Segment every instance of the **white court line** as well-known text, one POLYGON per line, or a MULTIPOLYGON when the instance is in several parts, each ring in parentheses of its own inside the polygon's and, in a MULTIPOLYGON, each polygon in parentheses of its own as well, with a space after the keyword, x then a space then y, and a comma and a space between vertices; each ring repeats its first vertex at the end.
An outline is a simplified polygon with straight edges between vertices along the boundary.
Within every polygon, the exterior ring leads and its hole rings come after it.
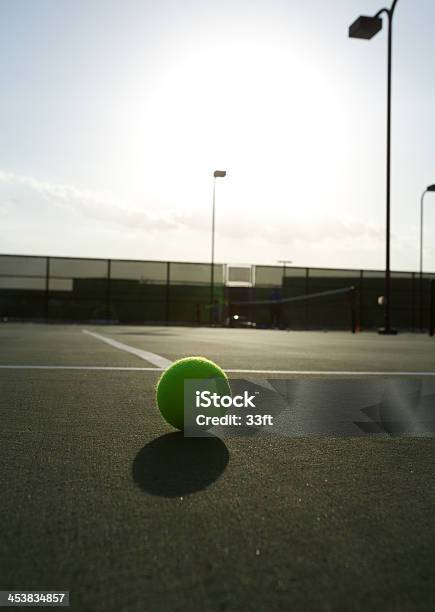
POLYGON ((82 332, 106 343, 115 348, 133 354, 138 357, 149 362, 154 365, 160 368, 165 369, 173 362, 161 356, 151 352, 143 350, 124 344, 105 336, 83 329, 82 332))
MULTIPOLYGON (((422 372, 408 371, 404 372, 390 371, 384 371, 380 372, 372 371, 317 371, 286 370, 234 369, 223 369, 228 373, 255 374, 268 374, 326 376, 411 376, 434 377, 435 372, 422 372)), ((145 371, 160 372, 166 368, 156 367, 133 367, 111 366, 93 366, 41 365, 0 365, 0 369, 20 369, 53 370, 88 370, 111 371, 145 371)))
POLYGON ((59 365, 61 366, 53 365, 0 365, 0 369, 25 369, 48 370, 80 370, 125 371, 146 371, 161 372, 164 368, 156 367, 133 367, 111 366, 75 366, 59 365))
MULTIPOLYGON (((226 373, 252 374, 299 375, 322 376, 435 376, 435 372, 389 372, 383 371, 379 372, 367 371, 317 371, 311 370, 307 371, 293 370, 275 370, 253 369, 224 369, 226 373)), ((165 358, 154 353, 138 349, 111 339, 105 336, 86 330, 81 330, 85 333, 103 341, 116 348, 134 354, 139 357, 148 361, 162 369, 166 369, 172 362, 165 358)))
POLYGON ((225 372, 230 373, 242 373, 275 374, 302 375, 316 375, 339 376, 435 376, 435 372, 431 372, 385 371, 320 371, 308 370, 304 371, 296 370, 268 370, 246 369, 225 369, 225 372))

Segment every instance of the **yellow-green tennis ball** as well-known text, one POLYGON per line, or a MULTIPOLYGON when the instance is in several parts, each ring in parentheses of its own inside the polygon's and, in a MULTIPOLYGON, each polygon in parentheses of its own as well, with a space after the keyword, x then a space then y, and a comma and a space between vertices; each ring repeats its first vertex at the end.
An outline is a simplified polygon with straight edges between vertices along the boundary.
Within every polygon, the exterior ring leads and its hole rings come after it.
MULTIPOLYGON (((183 430, 185 420, 185 379, 196 379, 201 381, 200 390, 208 390, 212 393, 216 392, 220 395, 230 395, 231 391, 228 379, 224 371, 211 360, 201 357, 188 357, 179 360, 170 365, 161 376, 157 384, 156 397, 159 410, 165 421, 177 429, 183 430)), ((221 408, 207 409, 207 414, 213 416, 225 413, 221 408)), ((192 410, 191 404, 187 409, 192 410)))

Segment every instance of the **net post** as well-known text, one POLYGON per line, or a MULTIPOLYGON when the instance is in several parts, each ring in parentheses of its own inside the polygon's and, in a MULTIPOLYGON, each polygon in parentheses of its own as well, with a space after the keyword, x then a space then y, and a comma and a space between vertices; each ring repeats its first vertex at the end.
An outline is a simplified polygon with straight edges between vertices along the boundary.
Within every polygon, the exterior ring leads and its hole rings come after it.
POLYGON ((430 281, 430 299, 429 326, 429 334, 432 338, 434 334, 434 320, 435 298, 435 280, 433 277, 430 281))

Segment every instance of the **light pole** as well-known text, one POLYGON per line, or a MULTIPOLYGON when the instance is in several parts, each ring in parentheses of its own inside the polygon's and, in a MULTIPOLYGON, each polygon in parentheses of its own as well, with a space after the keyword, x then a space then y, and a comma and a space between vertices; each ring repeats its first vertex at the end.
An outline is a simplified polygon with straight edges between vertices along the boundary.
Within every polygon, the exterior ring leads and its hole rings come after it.
POLYGON ((210 288, 210 324, 212 324, 214 320, 214 261, 215 239, 215 204, 216 178, 222 178, 226 176, 226 171, 219 170, 215 170, 213 176, 213 193, 212 216, 212 225, 211 248, 211 265, 210 288))
POLYGON ((427 192, 435 192, 435 183, 427 187, 424 191, 421 196, 420 203, 420 277, 419 281, 420 293, 420 329, 423 330, 423 231, 424 209, 424 197, 427 192))
POLYGON ((390 196, 391 174, 390 154, 391 134, 391 83, 392 61, 392 27, 394 11, 398 0, 393 0, 392 4, 390 8, 383 8, 376 13, 373 17, 367 16, 360 16, 349 28, 349 37, 353 38, 370 39, 382 29, 382 23, 381 14, 386 13, 388 20, 388 35, 387 62, 388 66, 387 81, 387 125, 386 180, 386 252, 384 318, 384 327, 379 330, 379 333, 386 334, 395 334, 397 332, 391 328, 391 294, 390 271, 390 196))

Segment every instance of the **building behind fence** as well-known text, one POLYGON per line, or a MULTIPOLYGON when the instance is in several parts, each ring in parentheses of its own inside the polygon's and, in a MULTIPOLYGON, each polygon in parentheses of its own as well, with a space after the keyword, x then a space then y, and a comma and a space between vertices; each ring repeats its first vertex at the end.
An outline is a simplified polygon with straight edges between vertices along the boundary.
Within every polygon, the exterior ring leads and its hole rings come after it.
MULTIPOLYGON (((98 321, 125 323, 166 324, 207 324, 210 320, 210 264, 200 263, 69 258, 32 256, 0 255, 0 318, 11 320, 35 320, 59 322, 98 321)), ((282 298, 316 293, 353 286, 357 325, 362 329, 373 329, 383 324, 383 311, 377 300, 384 290, 384 271, 288 267, 259 265, 241 267, 216 264, 214 272, 215 285, 214 296, 219 313, 213 315, 217 321, 224 324, 235 311, 230 308, 233 301, 247 301, 246 307, 238 306, 241 319, 254 320, 258 326, 270 327, 273 323, 274 311, 268 306, 249 306, 250 301, 275 299, 278 294, 282 298)), ((430 316, 430 279, 435 275, 427 274, 421 279, 417 272, 392 272, 392 324, 400 329, 428 329, 430 316)), ((330 300, 310 300, 299 302, 286 313, 282 326, 297 329, 347 329, 349 325, 349 309, 341 296, 330 300)))

